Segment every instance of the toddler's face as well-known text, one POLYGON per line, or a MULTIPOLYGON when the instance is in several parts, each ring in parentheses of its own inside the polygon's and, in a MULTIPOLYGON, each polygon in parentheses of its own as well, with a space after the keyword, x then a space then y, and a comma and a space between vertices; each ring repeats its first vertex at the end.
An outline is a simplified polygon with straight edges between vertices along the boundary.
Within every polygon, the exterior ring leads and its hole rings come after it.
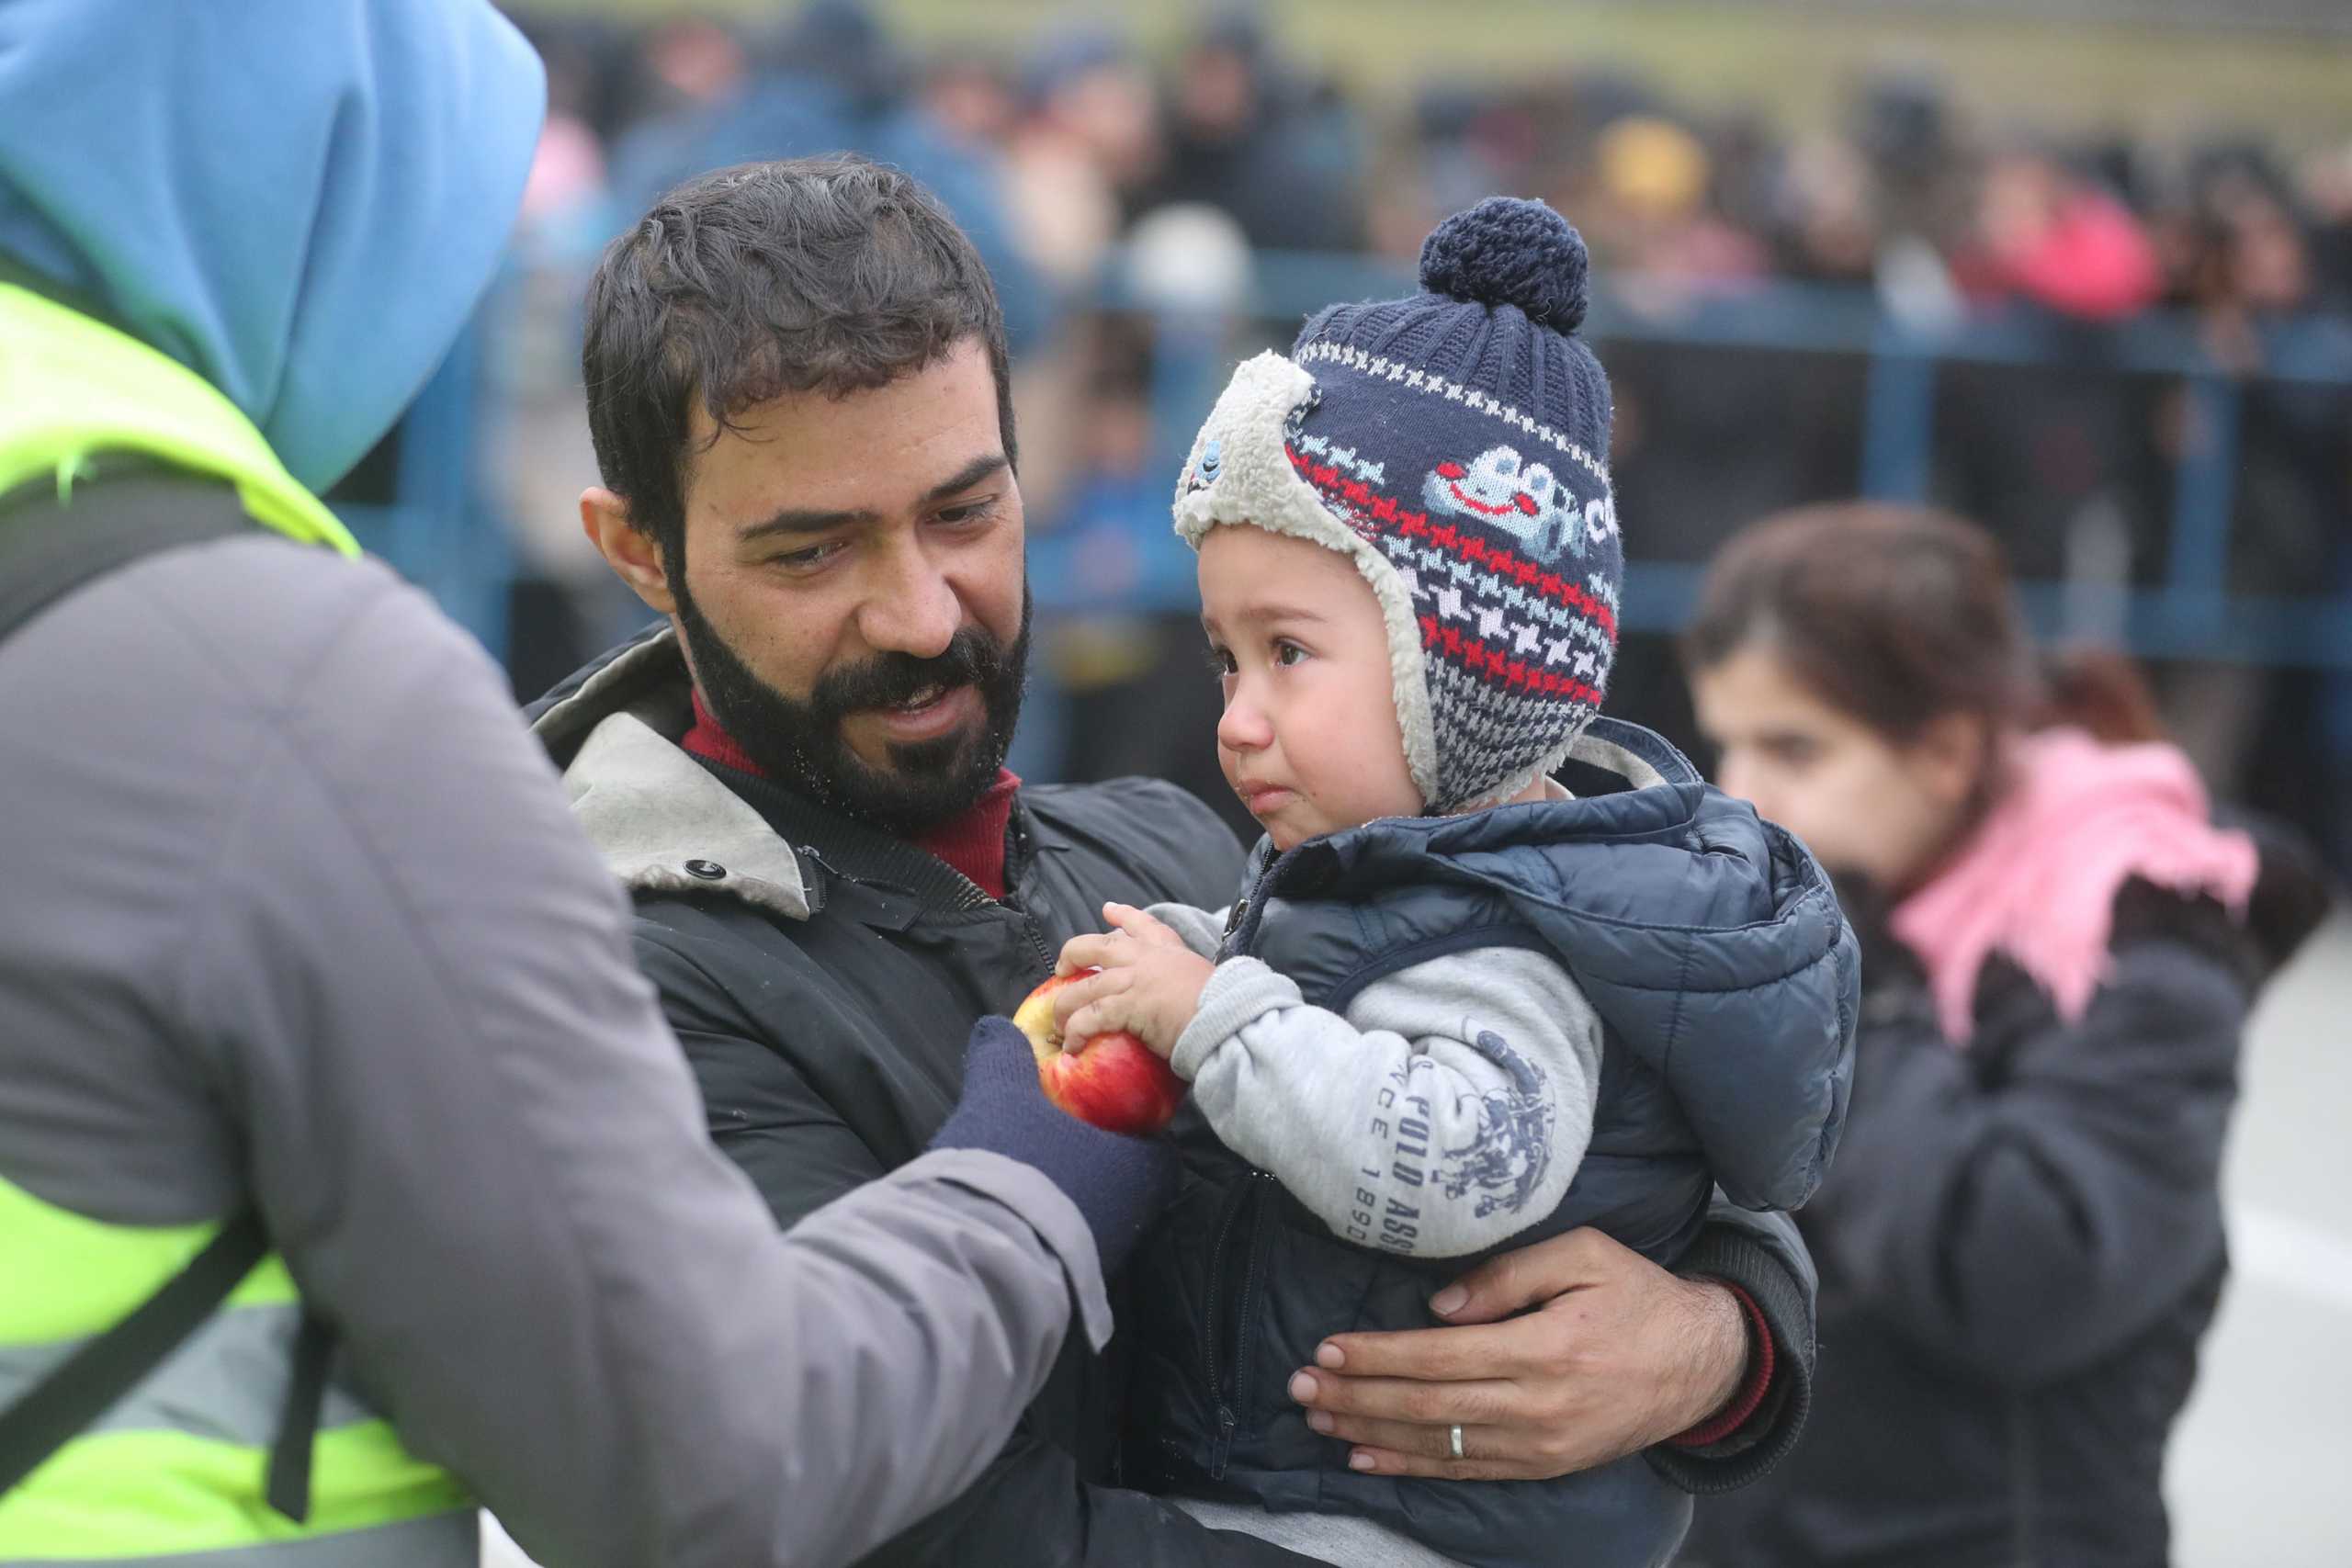
POLYGON ((1220 677, 1226 708, 1217 731, 1220 763, 1229 784, 1282 851, 1309 838, 1385 817, 1419 815, 1423 803, 1406 763, 1382 613, 1373 592, 1349 558, 1318 544, 1247 525, 1214 527, 1202 541, 1198 560, 1204 624, 1220 677))

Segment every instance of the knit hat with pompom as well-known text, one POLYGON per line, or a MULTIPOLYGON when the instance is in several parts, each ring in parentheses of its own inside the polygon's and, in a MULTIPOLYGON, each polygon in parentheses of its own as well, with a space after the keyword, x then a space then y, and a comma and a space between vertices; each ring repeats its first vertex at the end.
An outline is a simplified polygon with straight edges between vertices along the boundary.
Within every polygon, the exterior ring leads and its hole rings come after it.
POLYGON ((1577 231, 1543 202, 1493 197, 1441 223, 1421 249, 1419 292, 1399 300, 1331 306, 1309 320, 1287 359, 1269 352, 1241 366, 1198 436, 1178 485, 1176 530, 1193 547, 1216 525, 1246 524, 1301 536, 1350 555, 1381 603, 1408 763, 1430 813, 1457 812, 1513 795, 1557 766, 1599 708, 1613 659, 1623 552, 1608 467, 1611 404, 1606 377, 1578 333, 1588 304, 1588 253, 1577 231))

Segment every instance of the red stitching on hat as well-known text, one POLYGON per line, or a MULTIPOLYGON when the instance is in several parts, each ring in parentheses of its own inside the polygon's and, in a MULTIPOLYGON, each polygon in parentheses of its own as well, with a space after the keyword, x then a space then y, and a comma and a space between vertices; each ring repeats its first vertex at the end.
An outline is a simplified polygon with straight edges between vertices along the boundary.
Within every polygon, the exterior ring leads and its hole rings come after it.
POLYGON ((1547 669, 1532 667, 1473 637, 1464 637, 1453 626, 1441 626, 1432 615, 1419 617, 1425 649, 1442 648, 1444 653, 1494 684, 1526 688, 1543 695, 1560 695, 1599 709, 1602 702, 1601 693, 1590 685, 1547 669))
POLYGON ((1394 525, 1397 533, 1408 539, 1423 539, 1522 587, 1534 587, 1544 597, 1570 607, 1600 626, 1613 647, 1618 636, 1616 612, 1572 581, 1515 554, 1506 547, 1453 525, 1431 525, 1426 513, 1404 509, 1395 498, 1374 491, 1367 484, 1341 475, 1336 466, 1320 465, 1286 443, 1283 449, 1295 467, 1314 487, 1355 507, 1361 519, 1394 525))

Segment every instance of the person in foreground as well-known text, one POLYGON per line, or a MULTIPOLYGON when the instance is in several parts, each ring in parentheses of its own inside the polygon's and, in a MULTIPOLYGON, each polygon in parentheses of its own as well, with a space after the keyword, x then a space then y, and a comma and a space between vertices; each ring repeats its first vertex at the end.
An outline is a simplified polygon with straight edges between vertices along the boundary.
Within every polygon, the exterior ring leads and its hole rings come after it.
MULTIPOLYGON (((712 1130, 786 1224, 913 1159, 955 1100, 967 1038, 1018 1040, 1004 1019, 1112 897, 1211 906, 1229 897, 1242 873, 1242 850, 1204 805, 1159 782, 1026 785, 1001 766, 1018 713, 1028 628, 1023 513, 1001 324, 986 271, 951 219, 905 175, 854 160, 808 160, 719 170, 674 191, 609 248, 591 289, 583 371, 604 483, 582 498, 585 530, 662 623, 562 684, 534 710, 582 820, 637 900, 637 951, 695 1069, 712 1130)), ((1645 1448, 1686 1488, 1736 1486, 1772 1462, 1802 1425, 1810 1359, 1809 1270, 1788 1220, 1716 1208, 1679 1276, 1591 1229, 1549 1238, 1470 1268, 1446 1326, 1352 1339, 1346 1369, 1314 1368, 1300 1396, 1422 1475, 1554 1476, 1645 1448), (1453 1425, 1482 1425, 1480 1460, 1450 1457, 1453 1425), (1724 1280, 1759 1304, 1758 1330, 1724 1280), (1719 1416, 1689 1445, 1667 1440, 1719 1416)), ((1295 1556, 1123 1485, 1124 1363, 1146 1346, 1124 1332, 1104 1358, 1076 1346, 989 1472, 957 1500, 876 1554, 875 1562, 1179 1564, 1295 1562, 1295 1556)))
POLYGON ((2023 1563, 2114 1568, 2169 1560, 2161 1466, 2227 1271, 2219 1175, 2246 1015, 2264 986, 2324 912, 2326 891, 2302 852, 2268 831, 2217 827, 2187 759, 2155 738, 2147 704, 2079 657, 2055 686, 2037 672, 1998 547, 1973 524, 1919 509, 1851 503, 1783 515, 1738 535, 1712 565, 1685 647, 1701 726, 1722 749, 1721 784, 1800 833, 1831 868, 1864 942, 1864 993, 1852 1113, 1836 1171, 1803 1220, 1822 1267, 1822 1336, 1838 1352, 1822 1375, 1811 1441, 1770 1484, 1701 1508, 1692 1556, 1730 1568, 1980 1568, 2023 1563), (2071 707, 2098 717, 2097 733, 2059 719, 2071 707))
POLYGON ((363 560, 315 492, 362 457, 426 378, 490 277, 525 180, 543 96, 538 65, 507 23, 478 0, 171 6, 65 0, 0 7, 0 1561, 446 1568, 476 1561, 478 1498, 545 1561, 572 1566, 840 1564, 967 1486, 1070 1340, 1106 1337, 1103 1280, 1162 1188, 1153 1150, 1074 1124, 1042 1100, 1026 1054, 978 1057, 933 1153, 780 1235, 749 1183, 710 1146, 678 1048, 628 954, 625 908, 481 650, 383 567, 363 560))
MULTIPOLYGON (((1635 1456, 1535 1486, 1447 1483, 1386 1474, 1283 1395, 1293 1371, 1332 1332, 1419 1325, 1462 1258, 1589 1224, 1665 1266, 1684 1262, 1718 1183, 1740 1203, 1793 1211, 1813 1193, 1836 1147, 1849 1079, 1858 956, 1825 877, 1797 840, 1705 785, 1649 731, 1596 716, 1611 662, 1622 550, 1610 483, 1607 381, 1580 337, 1588 257, 1577 231, 1542 203, 1493 198, 1441 224, 1422 249, 1420 294, 1319 313, 1292 349, 1242 365, 1196 440, 1176 499, 1177 531, 1198 550, 1202 616, 1226 701, 1216 747, 1229 783, 1267 831, 1232 908, 1108 907, 1114 930, 1068 942, 1055 1003, 1066 1039, 1129 1030, 1192 1084, 1191 1188, 1138 1254, 1130 1474, 1208 1521, 1261 1534, 1335 1564, 1534 1564, 1622 1568, 1664 1562, 1689 1525, 1690 1498, 1635 1456), (1549 775, 1570 759, 1621 779, 1619 791, 1577 799, 1549 775)), ((1487 1458, 1490 1434, 1473 1423, 1449 1432, 1465 1460, 1487 1458)))

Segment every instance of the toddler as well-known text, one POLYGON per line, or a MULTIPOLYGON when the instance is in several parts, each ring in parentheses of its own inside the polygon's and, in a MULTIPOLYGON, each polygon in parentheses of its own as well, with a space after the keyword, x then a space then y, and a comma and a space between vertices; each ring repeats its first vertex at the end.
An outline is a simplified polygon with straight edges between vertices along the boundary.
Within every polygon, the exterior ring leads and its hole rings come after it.
MULTIPOLYGON (((1132 1029, 1192 1084, 1185 1193, 1140 1249, 1124 1325, 1136 1349, 1126 1477, 1209 1519, 1337 1564, 1662 1563, 1688 1525, 1690 1503, 1637 1456, 1546 1483, 1442 1482, 1352 1471, 1346 1444, 1311 1430, 1285 1385, 1332 1332, 1428 1326, 1427 1299, 1478 1255, 1589 1224, 1670 1268, 1699 1232, 1715 1184, 1746 1206, 1796 1208, 1822 1177, 1847 1100, 1856 954, 1826 879, 1798 843, 1706 786, 1657 736, 1597 716, 1614 649, 1622 549, 1608 472, 1609 388, 1581 340, 1587 257, 1577 232, 1542 203, 1493 199, 1441 225, 1423 248, 1420 292, 1399 301, 1331 307, 1311 320, 1288 358, 1267 353, 1239 367, 1196 441, 1178 488, 1176 528, 1197 551, 1204 620, 1227 705, 1216 737, 1226 778, 1266 832, 1229 911, 1106 907, 1113 931, 1072 940, 1061 966, 1101 968, 1057 995, 1069 1035, 1132 1029), (1621 777, 1621 787, 1576 798, 1549 776, 1568 761, 1621 777)), ((1464 1457, 1479 1456, 1476 1427, 1457 1430, 1464 1457)))

